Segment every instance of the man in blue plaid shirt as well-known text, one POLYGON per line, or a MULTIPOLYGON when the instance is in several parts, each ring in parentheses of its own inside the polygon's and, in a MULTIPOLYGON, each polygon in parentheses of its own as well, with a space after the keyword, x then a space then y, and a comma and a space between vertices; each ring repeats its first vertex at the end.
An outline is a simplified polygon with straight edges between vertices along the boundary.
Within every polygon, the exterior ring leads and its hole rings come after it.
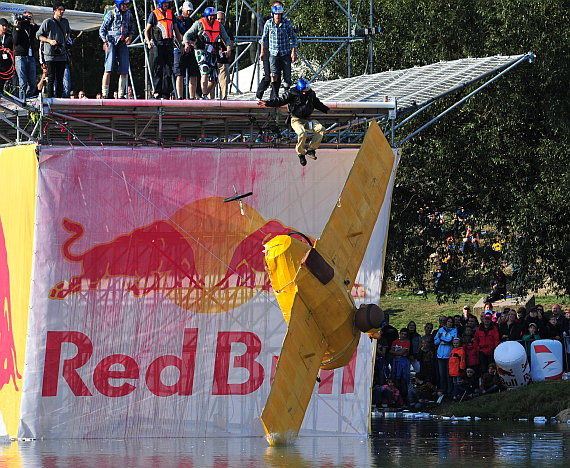
POLYGON ((279 78, 282 71, 286 90, 291 86, 291 63, 296 61, 297 38, 291 23, 288 19, 283 18, 283 6, 277 4, 272 7, 272 13, 273 19, 265 23, 263 34, 261 40, 261 52, 260 57, 262 60, 269 48, 269 57, 271 76, 271 83, 275 96, 279 96, 279 78))

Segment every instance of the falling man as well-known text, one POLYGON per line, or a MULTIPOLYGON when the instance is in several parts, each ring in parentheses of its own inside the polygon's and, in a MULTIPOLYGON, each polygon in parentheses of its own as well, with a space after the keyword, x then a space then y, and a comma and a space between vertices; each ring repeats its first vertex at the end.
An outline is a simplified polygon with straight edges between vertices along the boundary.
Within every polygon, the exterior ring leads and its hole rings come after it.
POLYGON ((291 126, 298 137, 296 148, 301 165, 306 166, 306 156, 314 160, 318 159, 315 153, 320 145, 325 133, 324 127, 315 119, 309 119, 315 108, 324 113, 334 113, 330 109, 319 100, 307 80, 302 78, 298 80, 296 87, 286 90, 282 97, 278 97, 268 101, 259 100, 258 105, 262 107, 279 107, 287 105, 291 121, 291 126), (314 136, 307 150, 305 152, 305 145, 307 134, 306 130, 307 126, 314 132, 314 136))

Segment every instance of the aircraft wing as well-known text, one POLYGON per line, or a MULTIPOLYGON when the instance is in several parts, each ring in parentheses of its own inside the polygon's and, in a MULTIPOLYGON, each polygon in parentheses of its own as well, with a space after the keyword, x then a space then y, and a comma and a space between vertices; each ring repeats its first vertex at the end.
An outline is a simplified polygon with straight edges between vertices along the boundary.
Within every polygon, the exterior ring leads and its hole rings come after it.
POLYGON ((299 431, 315 385, 321 363, 327 347, 327 343, 311 313, 298 293, 293 304, 289 325, 283 344, 269 395, 261 416, 268 440, 271 445, 289 441, 296 437, 299 431))
POLYGON ((337 203, 328 222, 315 246, 320 253, 332 264, 336 271, 343 279, 347 279, 353 284, 361 264, 380 211, 382 206, 391 176, 395 157, 392 149, 375 120, 371 123, 337 203))

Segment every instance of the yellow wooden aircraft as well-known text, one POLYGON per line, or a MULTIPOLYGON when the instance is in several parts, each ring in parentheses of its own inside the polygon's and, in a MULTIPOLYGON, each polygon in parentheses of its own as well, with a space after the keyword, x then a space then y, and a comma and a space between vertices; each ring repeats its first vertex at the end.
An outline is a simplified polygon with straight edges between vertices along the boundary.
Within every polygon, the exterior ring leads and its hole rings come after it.
POLYGON ((265 261, 274 292, 288 326, 269 395, 261 417, 270 445, 291 441, 298 434, 320 369, 334 369, 346 365, 354 354, 362 331, 374 336, 384 320, 384 314, 377 305, 363 305, 357 311, 350 292, 361 264, 386 193, 391 176, 395 156, 377 123, 373 121, 368 130, 339 199, 322 234, 313 247, 290 236, 277 236, 265 245, 265 261))

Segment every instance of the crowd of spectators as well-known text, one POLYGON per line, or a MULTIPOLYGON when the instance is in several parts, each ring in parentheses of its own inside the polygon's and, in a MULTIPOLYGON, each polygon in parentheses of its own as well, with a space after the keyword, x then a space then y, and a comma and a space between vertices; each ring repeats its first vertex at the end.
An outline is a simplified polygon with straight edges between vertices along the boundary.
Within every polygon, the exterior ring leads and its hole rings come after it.
POLYGON ((516 310, 507 308, 502 312, 493 311, 492 303, 487 302, 479 320, 471 311, 470 305, 464 306, 462 314, 439 317, 438 328, 430 322, 425 324, 422 336, 417 331, 417 324, 412 320, 406 327, 399 330, 391 326, 388 315, 377 342, 376 359, 374 369, 373 403, 378 406, 383 405, 394 407, 408 405, 418 410, 424 407, 427 402, 436 400, 442 395, 456 401, 496 392, 503 389, 494 359, 495 348, 503 341, 517 341, 524 345, 529 357, 531 342, 540 339, 552 339, 561 341, 570 334, 570 307, 563 312, 559 304, 553 305, 550 316, 546 316, 542 305, 533 306, 528 312, 524 306, 516 310), (415 375, 415 388, 412 384, 412 375, 415 375))
MULTIPOLYGON (((144 37, 152 78, 152 97, 156 99, 214 99, 219 84, 219 99, 227 99, 230 81, 229 67, 235 36, 225 27, 226 15, 214 7, 206 6, 201 14, 195 13, 193 3, 185 0, 180 6, 180 16, 173 12, 174 3, 169 0, 158 0, 157 7, 150 14, 146 22, 144 37)), ((9 82, 23 100, 44 93, 49 98, 74 98, 69 70, 70 50, 72 44, 70 24, 64 16, 66 8, 62 1, 58 0, 53 5, 53 17, 47 19, 40 25, 35 23, 32 12, 28 11, 14 18, 12 33, 8 20, 0 19, 0 95, 3 91, 5 83, 9 82), (36 76, 36 63, 38 59, 42 70, 41 78, 36 76)), ((263 32, 260 42, 261 53, 259 58, 263 63, 264 76, 256 93, 260 100, 266 90, 271 84, 271 99, 279 98, 279 88, 283 79, 286 92, 291 86, 291 63, 296 60, 297 38, 293 27, 285 15, 282 1, 277 0, 271 3, 271 14, 263 18, 260 28, 263 32)), ((119 99, 136 98, 128 87, 128 76, 130 71, 129 48, 135 34, 134 14, 129 10, 130 0, 115 0, 115 8, 107 8, 99 31, 105 62, 100 94, 85 97, 107 99, 112 97, 110 91, 111 74, 116 69, 119 75, 118 89, 114 97, 119 99)))

